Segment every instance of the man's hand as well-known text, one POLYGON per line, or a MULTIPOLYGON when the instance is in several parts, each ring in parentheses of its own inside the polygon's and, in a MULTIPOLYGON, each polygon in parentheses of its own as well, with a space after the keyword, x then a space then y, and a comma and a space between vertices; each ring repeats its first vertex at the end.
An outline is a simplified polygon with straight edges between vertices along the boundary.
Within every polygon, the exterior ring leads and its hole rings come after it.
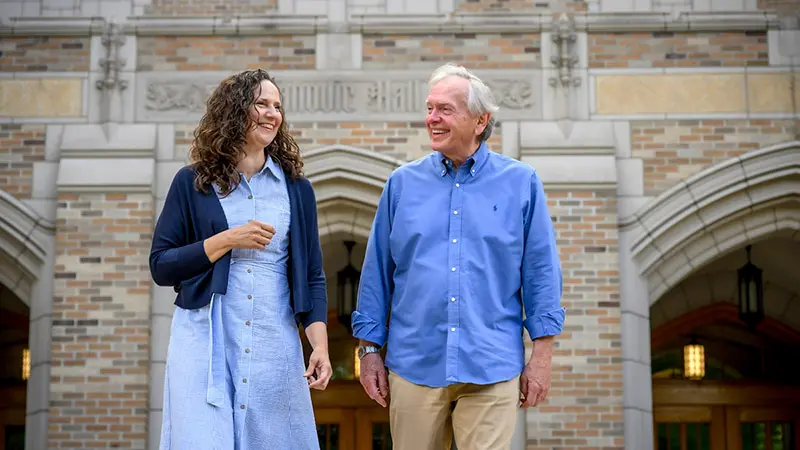
POLYGON ((386 370, 382 358, 378 352, 366 354, 360 361, 360 381, 366 393, 382 407, 387 407, 386 400, 389 390, 386 370))
POLYGON ((526 365, 520 377, 521 408, 534 407, 545 400, 550 388, 551 366, 553 350, 553 337, 544 337, 534 341, 533 353, 530 360, 526 365))

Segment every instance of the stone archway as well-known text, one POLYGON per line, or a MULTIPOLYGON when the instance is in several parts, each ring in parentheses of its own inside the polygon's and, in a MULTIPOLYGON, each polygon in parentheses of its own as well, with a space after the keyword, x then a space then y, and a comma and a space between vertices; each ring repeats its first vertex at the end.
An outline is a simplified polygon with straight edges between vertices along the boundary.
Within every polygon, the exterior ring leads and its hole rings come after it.
POLYGON ((404 161, 367 150, 341 145, 333 145, 312 150, 303 154, 306 175, 314 187, 318 206, 318 218, 321 241, 325 244, 332 236, 339 234, 347 234, 366 240, 369 234, 372 222, 384 185, 393 171, 402 165, 404 161))
POLYGON ((30 329, 28 345, 30 352, 30 371, 27 383, 26 410, 26 447, 31 449, 46 448, 49 394, 51 326, 55 233, 55 224, 38 216, 33 210, 19 200, 4 191, 0 191, 0 283, 15 294, 29 309, 30 329))
POLYGON ((651 362, 650 345, 650 306, 700 268, 744 245, 777 236, 800 241, 800 141, 791 141, 744 154, 709 168, 689 178, 651 201, 630 218, 620 223, 621 315, 623 362, 623 398, 626 448, 649 449, 653 446, 651 362))

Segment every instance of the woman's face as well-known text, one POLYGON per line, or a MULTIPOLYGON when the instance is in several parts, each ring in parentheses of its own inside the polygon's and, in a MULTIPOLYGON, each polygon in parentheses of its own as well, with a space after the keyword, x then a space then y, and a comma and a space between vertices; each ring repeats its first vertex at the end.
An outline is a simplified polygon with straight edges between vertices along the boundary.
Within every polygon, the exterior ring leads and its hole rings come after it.
POLYGON ((250 107, 249 113, 254 123, 248 132, 246 139, 249 146, 257 146, 261 148, 267 147, 275 138, 283 119, 279 92, 276 86, 271 82, 267 80, 263 80, 260 85, 260 89, 257 88, 254 93, 255 98, 254 105, 250 107))

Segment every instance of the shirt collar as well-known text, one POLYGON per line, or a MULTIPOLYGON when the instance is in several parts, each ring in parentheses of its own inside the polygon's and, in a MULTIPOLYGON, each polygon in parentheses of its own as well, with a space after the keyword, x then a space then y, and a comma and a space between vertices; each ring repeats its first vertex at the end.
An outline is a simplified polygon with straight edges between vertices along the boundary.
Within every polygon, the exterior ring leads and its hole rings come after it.
MULTIPOLYGON (((471 176, 476 176, 484 165, 488 157, 488 149, 485 141, 481 141, 478 149, 463 163, 469 170, 471 176)), ((453 168, 451 160, 439 152, 436 152, 438 163, 437 167, 441 176, 446 175, 448 171, 453 168)))
POLYGON ((284 174, 282 169, 273 158, 273 157, 267 153, 266 162, 260 173, 264 174, 268 172, 272 174, 276 178, 281 182, 284 178, 284 174))

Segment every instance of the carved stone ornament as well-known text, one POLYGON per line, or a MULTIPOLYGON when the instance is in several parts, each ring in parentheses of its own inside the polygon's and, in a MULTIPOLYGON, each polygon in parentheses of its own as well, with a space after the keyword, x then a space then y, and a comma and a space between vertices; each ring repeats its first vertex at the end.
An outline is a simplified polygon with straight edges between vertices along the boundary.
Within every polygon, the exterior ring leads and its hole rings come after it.
MULTIPOLYGON (((387 75, 366 72, 341 74, 341 75, 319 72, 287 73, 276 75, 282 91, 284 108, 292 120, 420 120, 425 114, 425 98, 428 91, 426 74, 392 72, 387 75)), ((222 73, 212 78, 207 71, 199 77, 192 77, 190 73, 175 80, 181 73, 169 74, 171 81, 156 73, 142 76, 137 80, 139 90, 145 94, 137 103, 137 115, 139 120, 161 121, 196 120, 204 112, 207 99, 220 80, 228 75, 222 73)), ((500 107, 499 120, 505 115, 516 120, 523 118, 536 118, 540 115, 538 97, 541 87, 541 73, 537 71, 528 71, 517 74, 503 71, 496 76, 481 75, 493 92, 500 107)))

